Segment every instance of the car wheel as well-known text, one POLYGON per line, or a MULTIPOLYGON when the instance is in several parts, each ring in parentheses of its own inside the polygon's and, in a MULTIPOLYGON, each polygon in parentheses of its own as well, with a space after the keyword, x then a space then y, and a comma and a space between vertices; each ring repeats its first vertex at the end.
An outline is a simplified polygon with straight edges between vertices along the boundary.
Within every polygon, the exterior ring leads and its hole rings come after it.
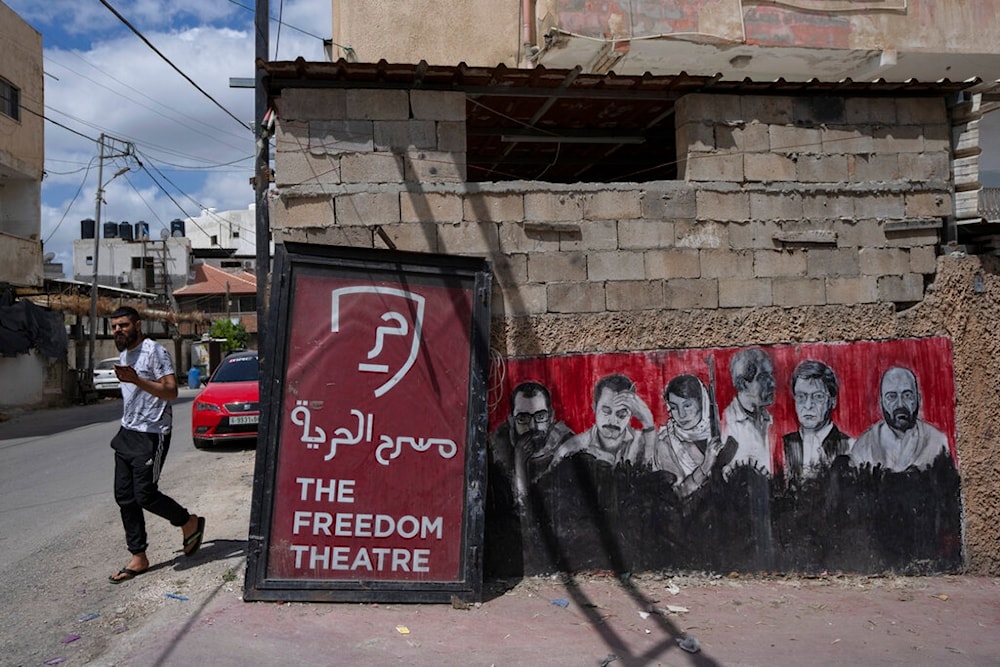
POLYGON ((193 438, 193 444, 196 449, 205 449, 208 445, 208 441, 204 439, 198 438, 193 438))

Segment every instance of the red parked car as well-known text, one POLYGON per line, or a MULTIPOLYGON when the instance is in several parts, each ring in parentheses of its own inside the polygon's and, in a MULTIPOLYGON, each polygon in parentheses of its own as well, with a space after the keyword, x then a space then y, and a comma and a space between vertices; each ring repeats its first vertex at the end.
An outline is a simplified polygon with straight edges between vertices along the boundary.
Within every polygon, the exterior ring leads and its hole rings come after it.
POLYGON ((259 365, 257 351, 244 351, 228 355, 211 374, 205 388, 196 396, 192 412, 192 436, 194 446, 200 449, 210 445, 237 440, 256 439, 260 417, 259 398, 259 365))

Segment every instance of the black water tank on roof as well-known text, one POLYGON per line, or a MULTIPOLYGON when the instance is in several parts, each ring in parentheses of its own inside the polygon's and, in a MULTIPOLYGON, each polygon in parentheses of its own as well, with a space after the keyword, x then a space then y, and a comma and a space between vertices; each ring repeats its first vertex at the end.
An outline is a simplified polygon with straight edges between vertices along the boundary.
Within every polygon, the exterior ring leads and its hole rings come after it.
POLYGON ((128 241, 133 241, 133 231, 131 223, 124 221, 119 223, 119 235, 123 240, 128 241))
POLYGON ((89 218, 81 220, 81 239, 93 239, 95 235, 95 228, 96 224, 95 220, 89 218))
POLYGON ((103 226, 103 234, 105 239, 117 238, 118 228, 118 224, 114 222, 105 222, 103 226))
POLYGON ((173 237, 181 237, 185 236, 185 225, 184 220, 178 219, 173 219, 170 224, 170 235, 173 237))

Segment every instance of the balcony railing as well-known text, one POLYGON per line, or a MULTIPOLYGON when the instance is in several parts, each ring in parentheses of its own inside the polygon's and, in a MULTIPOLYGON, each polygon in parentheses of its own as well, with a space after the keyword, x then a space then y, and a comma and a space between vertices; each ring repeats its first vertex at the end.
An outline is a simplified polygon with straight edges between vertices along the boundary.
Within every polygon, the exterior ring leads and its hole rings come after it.
POLYGON ((979 197, 979 212, 982 217, 992 222, 1000 222, 1000 187, 985 187, 980 190, 979 197))

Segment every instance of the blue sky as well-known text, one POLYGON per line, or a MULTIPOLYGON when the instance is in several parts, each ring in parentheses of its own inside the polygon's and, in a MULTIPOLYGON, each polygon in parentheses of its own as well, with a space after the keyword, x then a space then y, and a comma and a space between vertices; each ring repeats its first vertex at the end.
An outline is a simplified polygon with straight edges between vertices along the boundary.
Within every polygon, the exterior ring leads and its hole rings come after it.
MULTIPOLYGON (((230 88, 230 77, 254 77, 254 0, 108 0, 146 39, 236 118, 232 118, 170 67, 99 0, 3 0, 6 4, 42 35, 45 77, 44 111, 37 100, 21 100, 24 105, 54 121, 45 123, 45 177, 42 188, 42 236, 45 252, 52 252, 72 279, 72 241, 81 237, 81 219, 94 217, 97 187, 98 138, 101 133, 134 143, 142 167, 131 157, 104 160, 104 200, 101 222, 146 221, 154 238, 176 218, 197 217, 203 208, 246 209, 254 201, 252 185, 254 140, 251 130, 237 122, 253 123, 254 90, 230 88), (115 173, 126 166, 130 170, 112 179, 115 173)), ((272 19, 281 14, 283 27, 270 23, 271 59, 323 60, 322 39, 331 36, 331 3, 327 0, 271 0, 272 19)))

